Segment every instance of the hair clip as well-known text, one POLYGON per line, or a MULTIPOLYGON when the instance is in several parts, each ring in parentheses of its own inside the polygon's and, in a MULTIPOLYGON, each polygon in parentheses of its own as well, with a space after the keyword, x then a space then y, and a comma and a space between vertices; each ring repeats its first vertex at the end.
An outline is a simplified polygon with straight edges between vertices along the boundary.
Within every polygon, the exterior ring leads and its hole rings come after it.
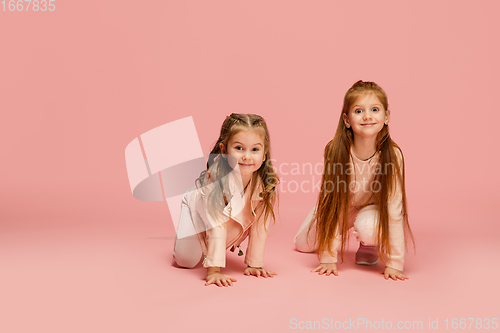
POLYGON ((227 118, 231 116, 231 114, 229 114, 225 117, 227 118))

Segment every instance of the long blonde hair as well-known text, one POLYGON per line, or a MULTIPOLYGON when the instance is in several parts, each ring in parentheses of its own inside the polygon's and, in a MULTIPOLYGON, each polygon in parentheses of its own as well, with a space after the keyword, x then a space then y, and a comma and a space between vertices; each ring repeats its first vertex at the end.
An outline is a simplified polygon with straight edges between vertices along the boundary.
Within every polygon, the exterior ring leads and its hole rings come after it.
POLYGON ((263 205, 259 210, 258 220, 263 216, 265 221, 271 215, 273 222, 276 219, 274 211, 274 206, 277 201, 277 196, 276 187, 279 183, 279 179, 275 172, 272 162, 271 155, 271 146, 270 137, 266 122, 261 116, 253 114, 241 114, 232 113, 224 121, 221 127, 220 134, 209 156, 207 163, 207 169, 201 172, 200 176, 196 181, 196 185, 200 187, 207 183, 207 173, 213 164, 216 169, 218 190, 210 193, 208 199, 209 203, 208 207, 213 207, 207 211, 212 216, 216 218, 220 217, 230 195, 227 176, 233 170, 227 160, 224 156, 220 146, 226 147, 232 136, 241 131, 251 129, 261 131, 264 141, 265 162, 252 174, 252 185, 250 189, 250 199, 257 189, 257 180, 260 179, 265 189, 259 194, 262 198, 263 205))
MULTIPOLYGON (((354 141, 352 128, 347 128, 344 122, 343 117, 360 97, 371 92, 375 95, 386 110, 388 110, 388 99, 383 89, 375 83, 359 80, 345 94, 342 111, 334 138, 326 146, 324 152, 324 167, 322 179, 322 185, 317 203, 317 209, 310 226, 309 233, 315 227, 317 231, 316 241, 318 248, 318 255, 326 251, 332 254, 331 244, 338 230, 341 236, 341 243, 340 256, 342 260, 347 245, 348 235, 348 211, 350 199, 350 186, 337 186, 337 190, 328 189, 326 185, 337 183, 350 184, 350 173, 343 171, 350 161, 351 155, 351 147, 354 141), (340 166, 340 172, 338 172, 337 166, 340 166)), ((402 213, 405 232, 405 244, 409 237, 414 245, 413 236, 409 225, 405 189, 404 159, 401 149, 390 137, 388 124, 384 124, 384 126, 377 136, 376 149, 380 154, 379 165, 394 166, 376 175, 374 181, 381 185, 380 190, 375 197, 378 208, 377 242, 381 259, 385 263, 390 255, 389 234, 389 220, 388 203, 389 197, 395 189, 396 181, 399 180, 402 193, 402 213), (399 151, 401 159, 400 163, 395 149, 399 151)))

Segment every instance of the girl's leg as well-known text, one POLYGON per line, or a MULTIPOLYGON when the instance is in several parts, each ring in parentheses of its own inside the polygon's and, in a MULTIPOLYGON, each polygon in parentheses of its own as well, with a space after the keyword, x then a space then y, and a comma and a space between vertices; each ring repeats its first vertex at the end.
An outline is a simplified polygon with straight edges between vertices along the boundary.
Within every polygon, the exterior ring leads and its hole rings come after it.
POLYGON ((191 192, 186 192, 181 203, 181 213, 175 241, 173 255, 177 264, 182 267, 189 268, 195 267, 201 260, 202 254, 202 250, 198 234, 192 234, 191 230, 194 230, 194 226, 190 210, 188 206, 187 197, 191 192), (181 235, 186 234, 190 234, 190 236, 178 238, 179 233, 181 235), (184 231, 188 230, 188 232, 184 231))
POLYGON ((308 235, 309 227, 316 209, 315 206, 309 213, 304 221, 295 237, 294 242, 298 251, 303 252, 312 252, 316 251, 315 244, 316 231, 314 227, 308 235))
POLYGON ((373 204, 362 208, 358 212, 354 222, 354 230, 353 234, 355 235, 357 240, 368 246, 376 245, 376 241, 375 234, 377 230, 378 210, 378 206, 373 204))
POLYGON ((378 261, 378 254, 376 244, 376 236, 378 216, 378 205, 369 205, 359 210, 359 211, 354 222, 354 231, 353 233, 358 241, 360 241, 360 246, 356 254, 356 264, 367 265, 375 265, 378 261))

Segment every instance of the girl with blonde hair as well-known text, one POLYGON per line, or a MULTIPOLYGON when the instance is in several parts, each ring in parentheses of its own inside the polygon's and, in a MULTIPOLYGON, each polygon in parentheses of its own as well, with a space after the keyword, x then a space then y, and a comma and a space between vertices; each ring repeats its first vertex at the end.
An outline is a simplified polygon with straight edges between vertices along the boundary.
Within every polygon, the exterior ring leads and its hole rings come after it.
POLYGON ((276 187, 279 181, 271 161, 270 135, 265 120, 260 116, 252 114, 239 114, 231 113, 223 122, 218 139, 209 156, 207 167, 196 181, 196 186, 184 195, 181 208, 181 215, 174 247, 174 257, 178 266, 191 268, 197 265, 203 256, 203 265, 207 270, 206 285, 214 284, 218 286, 232 286, 236 279, 220 272, 226 263, 226 250, 238 248, 238 255, 244 255, 239 245, 248 237, 248 243, 245 259, 247 266, 243 274, 266 277, 272 277, 277 274, 264 268, 264 248, 271 221, 275 219, 276 187), (193 228, 193 232, 188 237, 179 237, 179 231, 193 228))

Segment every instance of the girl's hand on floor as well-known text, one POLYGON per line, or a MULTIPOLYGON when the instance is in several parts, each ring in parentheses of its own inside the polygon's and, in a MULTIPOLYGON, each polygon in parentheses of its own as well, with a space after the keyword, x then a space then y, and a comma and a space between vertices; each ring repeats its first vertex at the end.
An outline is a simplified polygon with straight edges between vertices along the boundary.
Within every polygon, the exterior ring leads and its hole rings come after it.
POLYGON ((321 263, 320 265, 310 272, 318 272, 319 275, 326 273, 327 276, 331 275, 332 273, 336 276, 338 276, 338 274, 337 267, 335 263, 321 263))
POLYGON ((395 281, 400 280, 405 280, 409 278, 401 273, 403 272, 393 268, 387 267, 386 267, 383 273, 382 271, 381 274, 384 274, 384 278, 387 280, 390 278, 395 281))
POLYGON ((215 273, 208 274, 206 278, 206 282, 205 286, 207 286, 211 284, 215 284, 220 287, 225 287, 232 286, 234 281, 235 282, 237 281, 235 278, 222 274, 219 272, 213 272, 215 273))
POLYGON ((248 276, 252 276, 251 275, 259 277, 262 276, 266 278, 269 277, 275 277, 273 276, 278 274, 277 273, 264 269, 260 267, 250 267, 250 266, 245 269, 244 274, 248 276))

